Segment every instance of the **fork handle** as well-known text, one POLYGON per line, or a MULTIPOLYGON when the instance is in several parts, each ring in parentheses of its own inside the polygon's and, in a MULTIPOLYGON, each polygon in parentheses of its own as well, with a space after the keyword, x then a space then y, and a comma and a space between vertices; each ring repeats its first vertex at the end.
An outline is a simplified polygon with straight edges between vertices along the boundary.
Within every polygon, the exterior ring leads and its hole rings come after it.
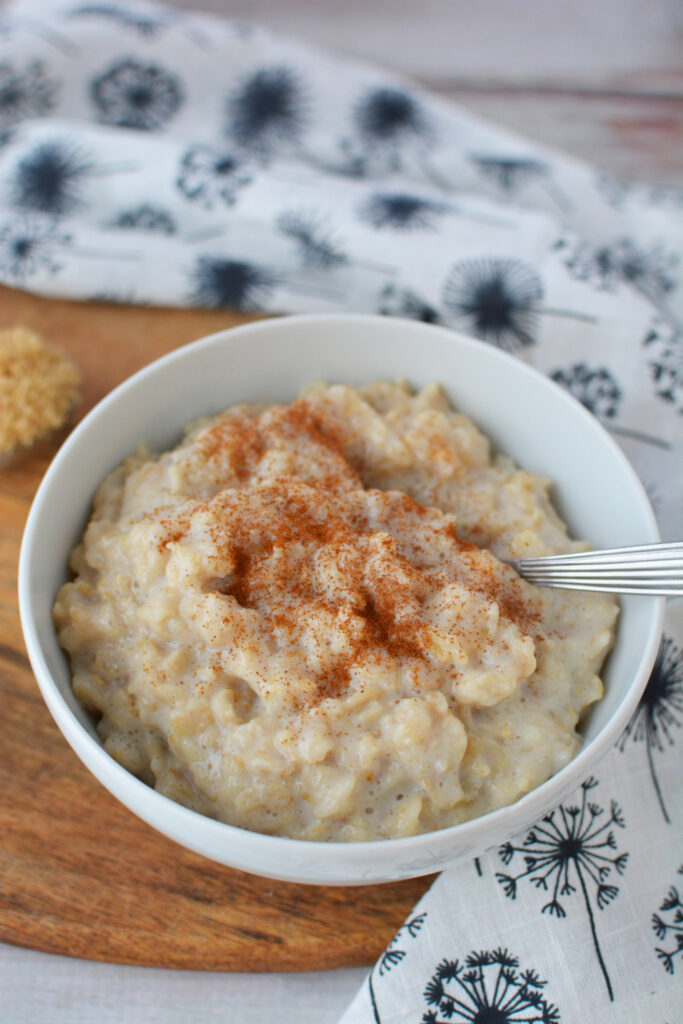
POLYGON ((543 586, 567 589, 670 596, 683 595, 683 542, 668 542, 619 548, 519 559, 511 563, 521 576, 531 583, 543 586))

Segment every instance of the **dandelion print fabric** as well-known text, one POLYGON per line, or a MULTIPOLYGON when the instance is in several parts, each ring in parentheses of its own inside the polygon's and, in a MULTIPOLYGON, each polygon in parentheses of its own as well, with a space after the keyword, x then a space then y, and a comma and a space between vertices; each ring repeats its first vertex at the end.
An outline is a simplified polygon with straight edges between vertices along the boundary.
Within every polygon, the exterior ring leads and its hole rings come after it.
MULTIPOLYGON (((512 353, 552 377, 590 410, 623 447, 650 495, 665 540, 683 537, 683 191, 622 183, 595 169, 488 124, 379 69, 341 59, 249 24, 129 1, 25 0, 9 6, 0 24, 0 283, 38 293, 75 299, 287 313, 345 310, 407 317, 445 325, 512 353)), ((442 874, 372 970, 343 1024, 500 1024, 635 1021, 675 1024, 683 1001, 683 816, 680 782, 683 741, 683 606, 670 600, 660 652, 642 701, 616 747, 572 796, 525 833, 442 874)))

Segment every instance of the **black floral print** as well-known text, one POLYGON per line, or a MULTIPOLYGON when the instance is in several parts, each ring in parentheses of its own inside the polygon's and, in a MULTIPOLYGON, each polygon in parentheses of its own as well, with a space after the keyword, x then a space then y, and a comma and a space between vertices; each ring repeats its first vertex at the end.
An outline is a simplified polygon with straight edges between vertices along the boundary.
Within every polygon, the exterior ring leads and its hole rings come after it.
POLYGON ((82 148, 69 142, 55 140, 40 144, 19 160, 12 175, 10 187, 10 198, 13 205, 25 211, 47 213, 56 216, 61 216, 72 212, 83 204, 82 191, 84 180, 93 167, 92 161, 82 148))
POLYGON ((119 126, 150 131, 161 129, 176 115, 183 101, 183 89, 177 76, 153 64, 144 64, 132 59, 125 59, 116 63, 101 75, 94 79, 91 86, 91 96, 103 122, 119 126))
POLYGON ((502 192, 513 193, 526 181, 547 174, 549 170, 548 163, 533 157, 509 157, 485 155, 472 155, 470 159, 483 175, 493 181, 502 192))
POLYGON ((683 724, 683 651, 675 645, 672 637, 664 635, 651 674, 638 706, 619 741, 618 748, 623 751, 628 741, 644 742, 652 781, 664 819, 670 824, 670 818, 664 802, 662 790, 655 770, 654 750, 663 753, 667 745, 672 746, 675 741, 674 729, 680 729, 683 724))
POLYGON ((448 210, 448 206, 443 202, 404 192, 386 192, 378 191, 370 194, 358 205, 357 210, 360 219, 377 230, 390 229, 398 231, 431 230, 436 229, 439 215, 448 210))
POLYGON ((339 147, 344 156, 345 166, 336 170, 351 176, 362 177, 372 174, 379 175, 399 170, 410 155, 426 178, 440 189, 450 192, 452 188, 431 165, 428 159, 428 152, 433 146, 436 135, 432 122, 421 101, 406 90, 391 86, 377 86, 366 91, 353 106, 350 113, 351 133, 339 140, 339 147))
POLYGON ((209 308, 231 308, 235 310, 247 312, 260 310, 264 305, 270 292, 279 279, 270 269, 241 261, 203 256, 198 258, 191 276, 193 287, 189 297, 192 304, 209 308))
POLYGON ((55 107, 58 90, 58 82, 45 74, 43 62, 35 61, 20 69, 6 62, 0 63, 0 126, 7 128, 16 124, 26 118, 45 116, 55 107))
POLYGON ((423 912, 413 917, 400 927, 380 958, 379 963, 379 975, 382 976, 391 971, 392 967, 401 962, 406 956, 406 950, 397 948, 398 941, 403 937, 415 938, 421 929, 427 917, 427 913, 423 912))
POLYGON ((543 296, 543 286, 540 278, 533 268, 517 260, 509 258, 482 258, 457 263, 451 270, 443 290, 443 304, 449 315, 453 326, 510 352, 536 343, 538 317, 538 304, 543 296))
POLYGON ((384 316, 395 316, 417 320, 427 323, 439 323, 441 318, 436 308, 422 299, 409 289, 400 287, 391 283, 383 286, 380 296, 377 313, 384 316))
POLYGON ((566 369, 557 369, 550 374, 551 378, 566 389, 591 412, 596 416, 610 419, 616 416, 622 395, 621 389, 613 375, 606 367, 590 368, 586 363, 578 363, 566 369))
POLYGON ((211 208, 217 203, 221 205, 230 206, 235 203, 240 190, 252 181, 252 174, 247 168, 244 162, 232 153, 205 145, 196 145, 189 148, 183 155, 176 184, 181 193, 188 199, 197 201, 206 208, 211 208))
POLYGON ((520 880, 527 879, 537 888, 550 893, 550 899, 542 906, 542 912, 558 918, 567 917, 565 897, 572 898, 578 884, 589 919, 594 946, 610 999, 614 998, 612 986, 599 944, 594 918, 593 899, 599 910, 603 910, 619 895, 619 887, 606 881, 614 869, 620 876, 625 871, 629 853, 612 854, 616 849, 615 827, 624 829, 625 825, 619 805, 612 799, 609 816, 600 824, 603 809, 588 799, 588 793, 599 784, 592 776, 581 785, 581 806, 561 804, 546 816, 525 836, 522 847, 507 841, 498 852, 505 865, 509 865, 519 855, 526 867, 517 874, 497 873, 496 877, 503 887, 506 896, 515 900, 520 880))
POLYGON ((291 210, 282 212, 277 219, 276 226, 282 234, 292 239, 297 245, 304 266, 316 269, 329 270, 348 263, 348 257, 321 215, 304 211, 291 210))
POLYGON ((613 291, 620 285, 626 284, 640 294, 654 306, 662 320, 667 323, 677 335, 683 334, 683 326, 668 306, 668 297, 677 287, 677 269, 680 261, 678 254, 668 251, 660 242, 646 248, 636 245, 630 238, 623 238, 610 245, 596 246, 582 241, 569 246, 565 239, 559 239, 557 249, 568 248, 565 264, 575 278, 591 282, 602 291, 613 291))
MULTIPOLYGON (((673 948, 665 949, 659 946, 655 948, 655 952, 668 974, 673 974, 675 970, 675 962, 677 957, 683 957, 683 901, 678 889, 672 885, 659 907, 659 912, 652 915, 652 926, 658 939, 673 942, 673 948), (661 915, 668 915, 668 920, 661 915)), ((680 866, 678 873, 683 875, 683 866, 680 866)))
POLYGON ((622 209, 629 201, 633 200, 650 205, 669 207, 676 209, 683 207, 683 189, 672 186, 660 184, 648 185, 627 182, 615 175, 601 172, 596 179, 596 186, 606 203, 616 209, 622 209))
MULTIPOLYGON (((276 219, 275 225, 278 231, 293 242, 299 256, 301 266, 308 271, 329 273, 344 266, 362 267, 376 274, 381 274, 383 278, 395 272, 394 268, 350 256, 327 216, 318 210, 293 209, 281 212, 276 219)), ((329 286, 321 282, 320 274, 310 275, 298 282, 295 276, 288 276, 288 285, 292 288, 302 287, 308 290, 314 288, 340 299, 344 296, 339 290, 333 293, 334 285, 329 286)))
POLYGON ((0 227, 0 275, 8 283, 21 285, 34 275, 42 271, 54 275, 61 267, 56 255, 57 251, 70 243, 70 236, 60 231, 53 220, 26 217, 14 220, 0 227))
POLYGON ((143 231, 168 235, 175 234, 177 230, 175 222, 171 214, 164 209, 148 203, 144 203, 136 207, 121 211, 112 222, 113 228, 143 231))
POLYGON ((482 175, 493 183, 500 194, 507 198, 515 196, 531 181, 537 182, 563 212, 567 211, 571 204, 568 198, 559 188, 553 177, 550 165, 546 162, 535 157, 527 156, 473 155, 469 158, 482 175))
POLYGON ((427 912, 422 912, 408 920, 405 924, 400 927, 376 964, 368 976, 368 986, 371 1003, 376 1024, 380 1023, 380 1017, 373 980, 373 975, 377 972, 381 978, 389 973, 395 966, 403 961, 407 955, 407 950, 396 948, 400 937, 415 939, 418 935, 427 917, 427 912))
POLYGON ((533 969, 520 969, 519 958, 510 954, 507 949, 499 949, 471 952, 464 961, 443 959, 438 965, 424 992, 424 997, 429 1008, 422 1017, 422 1024, 517 1024, 560 1024, 559 1009, 545 998, 543 990, 547 984, 533 969))
POLYGON ((624 238, 611 245, 595 247, 587 243, 579 243, 567 256, 565 263, 576 278, 591 281, 604 290, 611 291, 620 283, 632 284, 647 297, 656 302, 661 299, 676 287, 676 278, 673 272, 678 263, 678 257, 668 252, 660 245, 653 245, 649 250, 639 247, 630 239, 624 238))
POLYGON ((683 334, 674 328, 661 317, 656 317, 646 335, 643 344, 652 356, 649 365, 657 397, 668 404, 676 407, 678 411, 683 412, 683 334))
POLYGON ((616 424, 614 420, 617 414, 622 396, 621 388, 611 372, 605 367, 592 368, 583 362, 568 368, 560 368, 550 373, 552 379, 566 389, 590 411, 604 422, 610 432, 647 444, 666 449, 670 449, 670 444, 664 439, 631 428, 616 424))
POLYGON ((581 241, 572 245, 562 238, 556 243, 556 249, 564 249, 570 246, 564 262, 574 278, 592 283, 602 291, 613 291, 621 280, 618 263, 615 259, 614 254, 608 246, 597 247, 590 243, 581 241))
POLYGON ((240 147, 266 157, 286 144, 296 144, 300 142, 308 120, 309 109, 307 92, 298 73, 285 65, 256 70, 240 83, 228 98, 226 133, 240 147))
POLYGON ((510 221, 497 216, 460 208, 454 204, 405 192, 383 192, 377 191, 364 198, 357 206, 356 211, 360 219, 375 230, 389 229, 402 232, 436 230, 443 215, 450 214, 500 228, 510 228, 510 221))
POLYGON ((395 88, 381 86, 371 90, 358 101, 352 112, 352 119, 357 133, 363 142, 374 148, 395 148, 408 140, 427 139, 433 134, 426 114, 420 102, 408 92, 395 88))

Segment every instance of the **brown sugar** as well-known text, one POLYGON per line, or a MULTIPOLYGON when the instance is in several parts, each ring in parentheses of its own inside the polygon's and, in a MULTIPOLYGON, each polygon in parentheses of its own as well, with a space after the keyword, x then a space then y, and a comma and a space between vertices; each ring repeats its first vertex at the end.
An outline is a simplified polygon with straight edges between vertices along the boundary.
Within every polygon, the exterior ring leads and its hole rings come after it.
POLYGON ((17 448, 30 445, 43 435, 63 425, 78 399, 80 384, 80 372, 63 354, 45 344, 39 336, 23 326, 0 330, 0 454, 5 454, 17 448))

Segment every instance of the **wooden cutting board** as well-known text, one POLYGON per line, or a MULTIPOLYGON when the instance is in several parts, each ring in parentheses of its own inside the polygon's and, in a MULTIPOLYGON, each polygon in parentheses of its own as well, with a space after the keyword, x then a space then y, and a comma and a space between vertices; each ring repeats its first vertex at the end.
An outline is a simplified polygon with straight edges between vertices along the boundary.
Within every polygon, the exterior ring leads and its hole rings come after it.
MULTIPOLYGON (((427 878, 393 884, 345 889, 278 883, 220 866, 188 851, 152 830, 116 801, 86 770, 60 734, 41 698, 24 649, 16 601, 16 572, 21 535, 32 497, 61 439, 42 443, 29 454, 0 465, 0 941, 90 959, 190 969, 246 971, 308 970, 372 964, 432 880, 427 878)), ((227 312, 152 309, 85 304, 40 298, 0 287, 0 328, 24 323, 70 354, 83 372, 83 395, 75 420, 123 379, 153 359, 196 338, 247 319, 227 312)))

